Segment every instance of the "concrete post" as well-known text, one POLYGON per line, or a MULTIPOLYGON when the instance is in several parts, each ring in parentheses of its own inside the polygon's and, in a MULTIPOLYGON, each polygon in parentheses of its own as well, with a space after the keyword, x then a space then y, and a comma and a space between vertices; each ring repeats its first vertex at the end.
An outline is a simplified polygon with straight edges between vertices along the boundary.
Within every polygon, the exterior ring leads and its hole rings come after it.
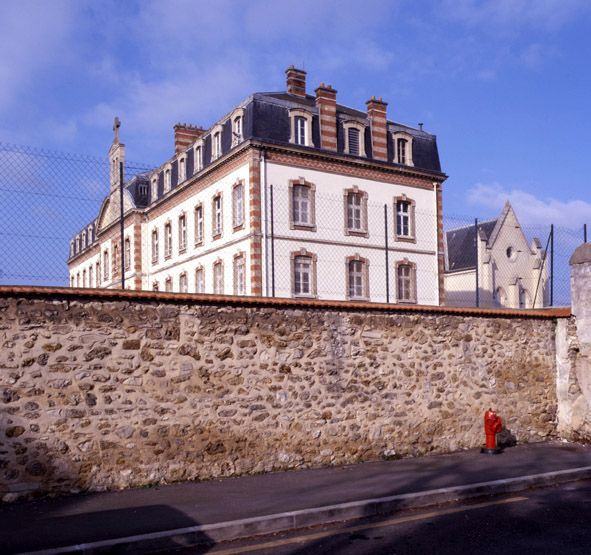
POLYGON ((571 269, 571 310, 573 317, 572 321, 558 320, 556 330, 557 393, 558 413, 558 432, 572 439, 589 439, 591 435, 591 271, 591 244, 583 244, 575 250, 569 261, 571 269))

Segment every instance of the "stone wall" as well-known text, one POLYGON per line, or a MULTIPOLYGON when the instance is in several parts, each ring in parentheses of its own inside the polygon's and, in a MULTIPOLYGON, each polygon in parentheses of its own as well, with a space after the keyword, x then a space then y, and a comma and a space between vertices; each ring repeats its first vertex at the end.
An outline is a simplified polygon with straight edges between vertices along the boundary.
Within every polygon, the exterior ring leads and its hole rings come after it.
POLYGON ((28 295, 0 292, 0 495, 14 497, 14 492, 101 490, 166 482, 343 463, 477 447, 483 441, 482 416, 485 409, 496 408, 519 441, 537 441, 556 434, 556 418, 554 317, 507 317, 501 310, 485 316, 442 309, 415 311, 337 303, 299 305, 289 302, 216 301, 161 294, 128 294, 85 297, 70 293, 28 295))

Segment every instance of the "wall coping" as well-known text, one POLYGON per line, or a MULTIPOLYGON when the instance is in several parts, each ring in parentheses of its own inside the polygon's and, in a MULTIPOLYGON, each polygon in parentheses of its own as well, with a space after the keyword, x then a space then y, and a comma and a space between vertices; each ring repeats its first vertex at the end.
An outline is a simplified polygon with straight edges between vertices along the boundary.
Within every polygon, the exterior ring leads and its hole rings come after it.
POLYGON ((500 309, 447 307, 443 306, 396 304, 327 300, 256 297, 187 293, 175 293, 126 290, 29 286, 0 286, 0 298, 8 297, 50 298, 77 301, 97 300, 101 301, 120 300, 142 302, 158 302, 182 304, 192 304, 246 306, 277 308, 328 310, 356 312, 362 311, 398 313, 411 313, 476 316, 511 318, 523 318, 547 319, 568 318, 572 315, 570 307, 563 307, 539 309, 500 309))

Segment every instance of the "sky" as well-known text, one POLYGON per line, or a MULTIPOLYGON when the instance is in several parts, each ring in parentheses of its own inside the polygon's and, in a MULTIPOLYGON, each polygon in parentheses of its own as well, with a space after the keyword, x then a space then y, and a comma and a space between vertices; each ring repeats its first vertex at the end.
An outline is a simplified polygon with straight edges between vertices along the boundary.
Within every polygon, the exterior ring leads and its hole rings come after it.
POLYGON ((322 82, 336 87, 339 102, 363 110, 370 95, 382 96, 388 103, 388 118, 411 125, 423 122, 425 130, 437 135, 442 168, 449 177, 444 186, 444 214, 449 217, 487 218, 496 215, 509 199, 523 225, 545 225, 549 223, 576 231, 591 220, 588 168, 591 74, 591 3, 585 0, 364 0, 232 1, 228 0, 108 1, 61 0, 1 2, 0 8, 0 141, 104 158, 112 139, 113 116, 119 115, 128 159, 150 166, 159 165, 173 153, 173 125, 180 121, 208 127, 254 91, 285 90, 284 70, 290 63, 307 70, 309 92, 322 82))

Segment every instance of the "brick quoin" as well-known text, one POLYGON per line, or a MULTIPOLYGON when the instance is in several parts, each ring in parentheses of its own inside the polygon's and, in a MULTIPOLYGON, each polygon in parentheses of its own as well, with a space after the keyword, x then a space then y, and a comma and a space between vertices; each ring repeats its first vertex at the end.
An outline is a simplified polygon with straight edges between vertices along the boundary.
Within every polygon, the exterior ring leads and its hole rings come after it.
POLYGON ((260 163, 259 152, 256 150, 251 150, 249 165, 249 196, 250 224, 252 235, 250 243, 250 268, 251 294, 259 296, 262 295, 262 260, 261 219, 261 202, 260 163))

